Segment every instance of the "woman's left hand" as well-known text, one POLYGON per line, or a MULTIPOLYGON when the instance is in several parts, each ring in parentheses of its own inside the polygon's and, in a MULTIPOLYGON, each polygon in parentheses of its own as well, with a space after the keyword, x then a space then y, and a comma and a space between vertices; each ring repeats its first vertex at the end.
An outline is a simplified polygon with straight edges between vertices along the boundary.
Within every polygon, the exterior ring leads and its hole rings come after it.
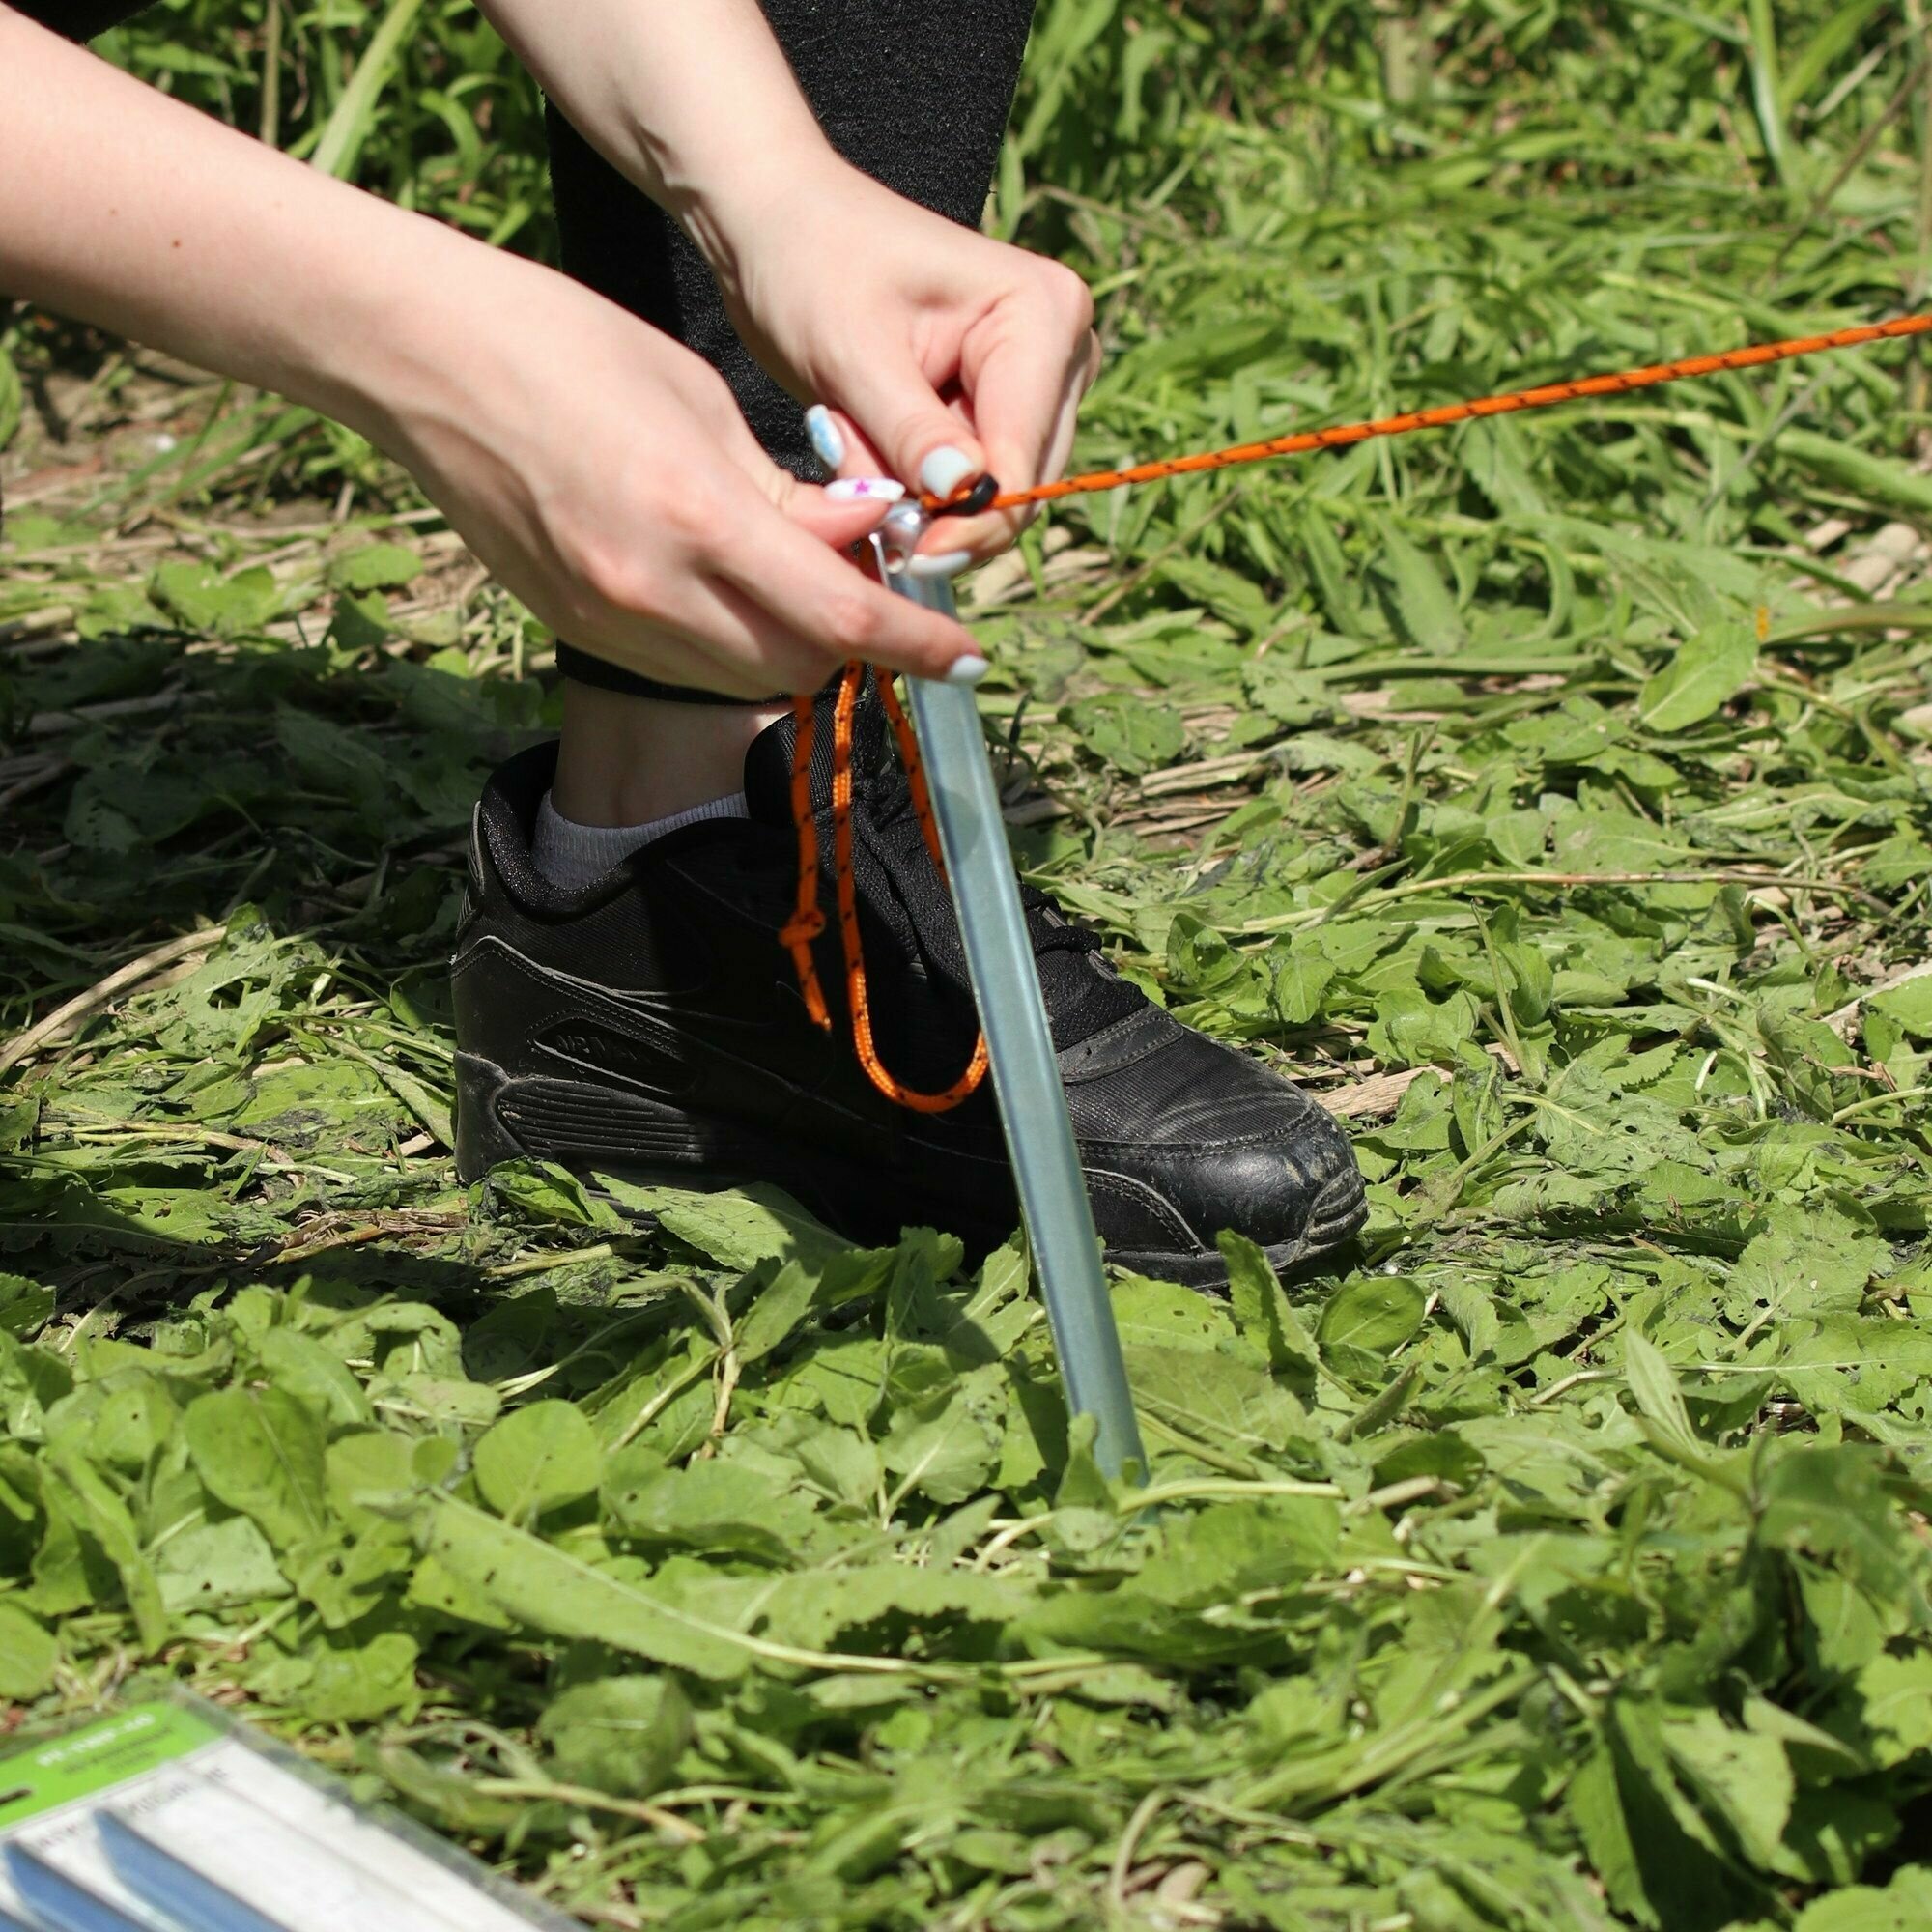
MULTIPOLYGON (((1006 488, 1023 487, 1060 475, 1071 448, 1077 409, 1099 365, 1091 297, 1081 278, 1058 263, 975 233, 909 202, 831 156, 703 237, 738 330, 766 368, 803 401, 824 406, 813 438, 842 476, 885 475, 943 497, 988 471, 1006 488)), ((921 547, 927 555, 960 552, 979 561, 1010 544, 1031 514, 1010 510, 946 522, 921 547)))

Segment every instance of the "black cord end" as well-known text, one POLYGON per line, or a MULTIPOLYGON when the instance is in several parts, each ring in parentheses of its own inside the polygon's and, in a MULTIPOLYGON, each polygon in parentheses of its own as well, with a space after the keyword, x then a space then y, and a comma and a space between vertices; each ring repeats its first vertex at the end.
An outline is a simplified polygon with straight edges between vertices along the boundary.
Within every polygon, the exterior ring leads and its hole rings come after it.
POLYGON ((980 476, 964 496, 948 502, 933 506, 929 513, 933 518, 976 516, 985 511, 999 494, 998 479, 989 473, 980 476))

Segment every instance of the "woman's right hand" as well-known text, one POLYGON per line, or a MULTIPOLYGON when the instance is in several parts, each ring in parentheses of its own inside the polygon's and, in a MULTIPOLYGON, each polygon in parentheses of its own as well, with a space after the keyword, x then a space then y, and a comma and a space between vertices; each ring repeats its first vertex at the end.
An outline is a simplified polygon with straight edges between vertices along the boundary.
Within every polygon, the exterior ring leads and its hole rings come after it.
POLYGON ((875 584, 840 553, 877 526, 887 505, 881 498, 841 499, 793 478, 764 455, 722 379, 702 359, 582 286, 525 261, 467 248, 468 290, 448 291, 421 344, 412 328, 379 355, 363 427, 412 472, 484 564, 549 627, 580 648, 654 679, 751 698, 817 688, 842 661, 857 657, 919 675, 972 677, 983 668, 964 629, 875 584))

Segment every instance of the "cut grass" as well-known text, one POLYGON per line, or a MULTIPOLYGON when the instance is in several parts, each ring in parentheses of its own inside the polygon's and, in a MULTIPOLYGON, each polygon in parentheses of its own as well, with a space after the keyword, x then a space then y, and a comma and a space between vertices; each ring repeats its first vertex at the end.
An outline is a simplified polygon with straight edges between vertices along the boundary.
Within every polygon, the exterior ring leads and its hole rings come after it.
MULTIPOLYGON (((1126 1282, 1120 1293, 1162 1516, 1110 1493, 1057 1422, 1057 1382, 1011 1256, 973 1279, 944 1240, 861 1258, 767 1199, 656 1197, 639 1221, 538 1170, 459 1190, 449 1163, 448 947, 469 806, 489 761, 546 726, 549 648, 366 447, 269 402, 22 317, 7 338, 26 380, 0 571, 0 1689, 41 1719, 90 1707, 138 1664, 197 1683, 465 1837, 597 1924, 781 1925, 1837 1928, 1922 1918, 1932 1739, 1927 1068, 1932 787, 1924 434, 1896 351, 1116 497, 1059 515, 979 587, 1018 850, 1157 998, 1299 1077, 1354 1124, 1375 1210, 1347 1269, 1278 1296, 1239 1252, 1227 1308, 1126 1282)), ((1921 165, 1898 89, 1921 50, 1886 10, 1438 9, 1431 38, 1357 10, 1049 8, 995 218, 1077 259, 1098 287, 1110 365, 1087 415, 1083 461, 1144 457, 1886 313, 1919 273, 1921 165)), ((333 16, 287 14, 278 122, 296 144, 353 124, 361 178, 491 231, 534 182, 533 111, 459 9, 431 6, 389 91, 359 99, 333 16)), ((197 0, 120 51, 252 126, 261 112, 259 14, 197 0)))

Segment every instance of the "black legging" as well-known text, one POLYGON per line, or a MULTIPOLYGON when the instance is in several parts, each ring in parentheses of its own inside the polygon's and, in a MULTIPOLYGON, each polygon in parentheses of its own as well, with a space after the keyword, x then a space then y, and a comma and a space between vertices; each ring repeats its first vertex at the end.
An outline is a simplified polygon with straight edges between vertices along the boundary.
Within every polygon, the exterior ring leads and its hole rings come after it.
MULTIPOLYGON (((966 225, 977 225, 988 191, 1033 13, 1034 0, 956 0, 943 8, 924 0, 761 0, 766 14, 827 134, 847 159, 899 193, 966 225)), ((680 340, 713 363, 727 380, 751 426, 773 459, 803 477, 816 474, 799 404, 759 368, 733 331, 710 270, 681 229, 610 166, 553 107, 547 114, 553 183, 565 269, 573 276, 680 340)), ((559 640, 556 659, 564 676, 607 690, 685 700, 730 702, 703 692, 655 683, 559 640)), ((114 0, 9 0, 18 10, 74 40, 91 38, 141 9, 114 0)))

